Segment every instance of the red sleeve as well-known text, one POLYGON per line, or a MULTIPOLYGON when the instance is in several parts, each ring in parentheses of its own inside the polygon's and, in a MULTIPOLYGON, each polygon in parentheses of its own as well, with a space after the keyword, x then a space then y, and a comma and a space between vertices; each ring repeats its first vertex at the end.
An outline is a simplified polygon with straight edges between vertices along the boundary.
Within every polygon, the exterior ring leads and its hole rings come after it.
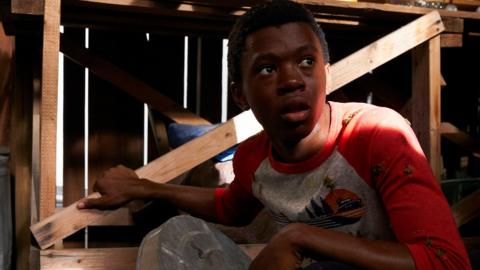
POLYGON ((233 161, 233 167, 235 178, 228 188, 217 188, 215 192, 215 199, 217 219, 221 224, 240 226, 249 224, 263 207, 261 203, 253 196, 252 189, 252 176, 262 160, 266 157, 267 150, 266 137, 262 132, 261 134, 249 139, 241 144, 236 151, 233 161))
MULTIPOLYGON (((369 168, 359 168, 359 174, 375 189, 379 192, 390 220, 394 232, 399 242, 405 244, 409 250, 414 260, 418 270, 443 269, 471 269, 466 251, 455 224, 449 206, 412 130, 405 119, 395 112, 384 108, 376 108, 361 114, 355 126, 350 129, 349 137, 353 138, 350 143, 357 145, 357 159, 359 159, 358 152, 367 154, 369 168)), ((364 160, 365 155, 361 155, 364 160)))

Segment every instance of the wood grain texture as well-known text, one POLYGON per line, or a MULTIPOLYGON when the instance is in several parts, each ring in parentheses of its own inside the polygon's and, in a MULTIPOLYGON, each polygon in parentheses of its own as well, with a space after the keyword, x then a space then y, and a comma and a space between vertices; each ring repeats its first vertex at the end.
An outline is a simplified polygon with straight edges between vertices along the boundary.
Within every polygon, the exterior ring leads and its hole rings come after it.
POLYGON ((441 34, 441 47, 443 48, 462 47, 463 45, 463 35, 461 34, 454 34, 448 33, 446 34, 441 34))
MULTIPOLYGON (((261 130, 261 126, 256 121, 252 113, 248 111, 237 116, 215 129, 206 134, 179 147, 164 155, 145 166, 136 170, 137 175, 142 178, 146 178, 159 183, 164 183, 170 180, 230 147, 246 139, 261 130), (192 156, 192 152, 198 153, 192 156)), ((62 211, 51 216, 32 226, 31 230, 41 248, 46 248, 52 245, 57 241, 72 234, 97 220, 107 216, 114 211, 84 210, 81 211, 76 208, 76 203, 67 207, 62 211)), ((97 193, 94 193, 87 197, 96 197, 101 196, 97 193)))
MULTIPOLYGON (((66 249, 44 250, 40 251, 41 270, 83 269, 96 270, 110 269, 121 270, 134 270, 136 265, 136 259, 138 251, 138 247, 127 247, 123 248, 103 248, 81 249, 66 249)), ((237 246, 251 258, 255 258, 258 254, 265 246, 264 244, 251 244, 247 245, 239 245, 237 246)))
MULTIPOLYGON (((235 144, 240 142, 258 132, 261 128, 256 121, 252 113, 249 111, 238 115, 212 131, 179 147, 136 171, 139 176, 150 179, 155 182, 164 183, 166 182, 235 144), (191 155, 192 150, 196 152, 196 155, 191 155)), ((109 211, 85 210, 81 211, 77 210, 74 203, 63 211, 32 226, 31 230, 41 248, 46 248, 53 244, 56 240, 61 239, 86 226, 93 221, 109 214, 109 211)), ((342 81, 336 77, 343 77, 342 67, 348 69, 347 63, 351 63, 351 59, 357 59, 357 61, 362 61, 367 57, 366 52, 362 50, 342 60, 332 66, 332 80, 342 81)), ((356 71, 355 74, 363 74, 369 71, 368 65, 356 65, 360 71, 356 71)), ((443 25, 440 20, 429 27, 442 30, 443 25)), ((376 47, 382 44, 392 44, 384 40, 379 44, 376 42, 368 46, 376 47)), ((426 16, 430 18, 434 16, 436 22, 439 16, 435 12, 426 16)), ((415 20, 416 24, 425 25, 423 20, 415 20)), ((417 32, 418 27, 410 27, 410 31, 417 32)), ((367 52, 377 52, 379 50, 367 49, 367 52)), ((352 76, 347 77, 352 80, 358 77, 352 76)), ((384 53, 383 56, 389 58, 389 54, 384 53)), ((396 36, 389 37, 398 41, 396 36)), ((412 43, 412 47, 418 45, 412 43)), ((338 83, 332 87, 338 87, 338 83)), ((94 194, 90 196, 98 196, 98 194, 94 194)), ((334 88, 329 88, 332 90, 337 90, 334 88)))
POLYGON ((430 164, 436 178, 441 180, 441 163, 440 140, 440 99, 441 95, 440 52, 440 36, 438 36, 412 50, 412 115, 411 117, 412 127, 416 134, 421 146, 430 162, 430 164))
MULTIPOLYGON (((169 12, 176 15, 182 16, 191 16, 195 13, 199 16, 225 16, 225 9, 230 10, 230 14, 237 16, 242 15, 247 7, 251 6, 258 1, 206 1, 202 0, 186 1, 178 1, 174 4, 167 5, 161 2, 152 0, 66 0, 65 2, 70 5, 79 5, 87 7, 108 7, 112 9, 123 9, 134 10, 150 14, 155 14, 169 12)), ((313 11, 319 10, 323 10, 323 13, 337 14, 342 13, 358 14, 362 13, 365 14, 378 15, 379 13, 390 14, 402 14, 423 15, 429 13, 433 9, 427 8, 378 3, 354 2, 328 0, 294 0, 303 4, 313 11)), ((480 15, 473 12, 457 11, 439 10, 441 16, 474 19, 480 19, 480 15)))
POLYGON ((33 114, 32 109, 34 86, 32 81, 40 79, 33 76, 34 69, 40 69, 39 61, 41 56, 39 51, 34 49, 39 47, 42 41, 37 38, 21 36, 16 38, 15 43, 16 56, 14 89, 12 99, 12 128, 15 132, 15 136, 11 141, 11 171, 13 176, 15 196, 15 246, 16 256, 15 260, 17 269, 28 269, 36 263, 29 260, 30 252, 30 233, 28 229, 31 224, 32 202, 32 128, 33 114))
POLYGON ((12 91, 13 61, 12 61, 14 46, 14 41, 13 37, 6 36, 3 29, 3 25, 0 25, 0 147, 3 146, 5 147, 9 145, 10 137, 11 99, 12 91))
POLYGON ((337 75, 331 79, 330 89, 326 93, 330 93, 335 89, 337 89, 383 64, 437 35, 444 30, 440 16, 437 11, 433 11, 385 36, 371 44, 361 49, 355 53, 343 59, 342 61, 331 68, 331 73, 337 75))
POLYGON ((66 249, 48 250, 40 251, 41 270, 78 269, 98 270, 103 269, 130 270, 135 270, 136 259, 138 248, 134 247, 129 248, 110 248, 78 249, 66 249))
POLYGON ((13 14, 17 14, 36 15, 43 15, 44 13, 44 2, 47 0, 12 0, 11 3, 11 10, 13 14))
POLYGON ((44 19, 43 51, 42 70, 42 85, 41 98, 40 121, 40 207, 39 216, 40 220, 54 214, 56 193, 56 139, 57 117, 58 68, 59 46, 60 22, 60 0, 45 0, 44 19))

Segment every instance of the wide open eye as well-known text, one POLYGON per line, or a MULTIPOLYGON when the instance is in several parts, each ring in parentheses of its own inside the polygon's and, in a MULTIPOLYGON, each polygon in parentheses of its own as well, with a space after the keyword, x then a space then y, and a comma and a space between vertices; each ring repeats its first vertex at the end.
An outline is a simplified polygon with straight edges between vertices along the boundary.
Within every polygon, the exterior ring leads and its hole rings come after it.
POLYGON ((300 67, 304 68, 308 68, 313 66, 315 62, 314 58, 312 57, 307 57, 303 59, 302 60, 299 65, 300 67))
POLYGON ((275 70, 273 65, 264 65, 260 67, 258 73, 262 75, 267 75, 273 73, 275 70))

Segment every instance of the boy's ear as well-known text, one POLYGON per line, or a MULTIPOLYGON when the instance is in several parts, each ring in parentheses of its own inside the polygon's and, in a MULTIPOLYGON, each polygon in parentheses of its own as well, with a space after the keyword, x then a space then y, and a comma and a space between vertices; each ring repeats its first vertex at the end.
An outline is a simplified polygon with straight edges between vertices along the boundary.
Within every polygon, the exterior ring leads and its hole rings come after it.
POLYGON ((242 86, 237 83, 233 82, 230 85, 230 90, 232 97, 234 101, 237 105, 239 107, 243 110, 248 110, 249 108, 249 106, 245 96, 242 90, 242 86))
POLYGON ((330 65, 331 64, 327 63, 323 66, 325 66, 326 84, 326 93, 329 93, 330 92, 331 84, 331 80, 330 65))

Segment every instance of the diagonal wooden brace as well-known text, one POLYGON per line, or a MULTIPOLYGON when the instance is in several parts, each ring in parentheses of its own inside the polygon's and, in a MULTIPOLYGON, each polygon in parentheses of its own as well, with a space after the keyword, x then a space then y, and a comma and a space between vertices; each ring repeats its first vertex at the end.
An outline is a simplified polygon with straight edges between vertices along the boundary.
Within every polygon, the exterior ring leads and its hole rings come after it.
MULTIPOLYGON (((159 183, 164 183, 234 145, 259 132, 261 128, 251 112, 247 111, 240 114, 208 133, 164 155, 136 171, 139 177, 146 178, 159 183)), ((340 87, 369 72, 375 68, 439 34, 445 29, 437 11, 427 14, 358 51, 338 62, 331 67, 332 83, 328 93, 332 92, 340 87)), ((41 249, 47 248, 62 239, 85 227, 95 221, 109 214, 113 211, 87 210, 78 211, 75 203, 61 211, 51 216, 34 225, 30 228, 41 249)), ((94 193, 88 197, 99 197, 99 193, 94 193)))
POLYGON ((110 62, 106 59, 101 57, 71 41, 62 34, 61 37, 60 50, 70 59, 80 65, 90 69, 88 70, 101 78, 109 82, 138 100, 142 102, 148 103, 151 107, 160 112, 165 116, 177 123, 183 124, 202 125, 207 125, 211 123, 182 107, 128 72, 122 69, 110 62))

